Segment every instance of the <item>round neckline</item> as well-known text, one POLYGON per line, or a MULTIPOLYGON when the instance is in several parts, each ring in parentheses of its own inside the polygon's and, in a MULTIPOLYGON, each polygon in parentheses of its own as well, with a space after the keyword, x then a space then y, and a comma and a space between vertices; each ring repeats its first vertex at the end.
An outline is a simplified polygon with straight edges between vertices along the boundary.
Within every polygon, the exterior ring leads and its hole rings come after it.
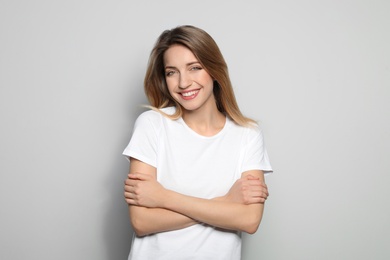
POLYGON ((205 136, 200 134, 195 131, 190 127, 187 124, 181 116, 179 119, 178 119, 180 123, 184 125, 184 126, 191 134, 196 136, 197 137, 204 139, 213 139, 217 138, 223 134, 226 130, 230 124, 231 122, 228 116, 225 116, 225 123, 223 127, 219 132, 214 135, 210 136, 205 136))

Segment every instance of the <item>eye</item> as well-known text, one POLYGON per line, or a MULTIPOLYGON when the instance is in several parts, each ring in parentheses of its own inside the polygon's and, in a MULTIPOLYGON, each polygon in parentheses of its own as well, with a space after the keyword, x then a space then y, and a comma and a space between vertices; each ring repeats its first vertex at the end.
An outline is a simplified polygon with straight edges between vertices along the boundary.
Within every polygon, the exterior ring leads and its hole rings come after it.
POLYGON ((173 76, 175 72, 174 70, 170 70, 165 72, 165 76, 168 77, 173 76))
POLYGON ((195 71, 198 70, 202 70, 202 67, 198 66, 194 66, 189 69, 195 71))

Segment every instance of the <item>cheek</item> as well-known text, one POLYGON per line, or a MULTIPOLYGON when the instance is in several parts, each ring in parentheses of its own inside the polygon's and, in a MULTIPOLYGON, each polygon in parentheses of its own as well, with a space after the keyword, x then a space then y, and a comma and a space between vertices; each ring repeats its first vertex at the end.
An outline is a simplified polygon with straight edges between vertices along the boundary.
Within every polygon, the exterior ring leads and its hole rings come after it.
POLYGON ((171 88, 173 86, 173 82, 172 78, 165 78, 165 81, 168 88, 171 88))
POLYGON ((196 79, 200 82, 201 82, 205 85, 209 86, 211 83, 211 85, 213 84, 213 80, 209 74, 207 72, 203 71, 203 73, 199 74, 197 78, 199 79, 196 79))
POLYGON ((205 87, 212 88, 214 83, 211 77, 206 76, 201 78, 200 77, 199 82, 202 82, 202 85, 205 87))
POLYGON ((176 84, 175 85, 175 80, 171 78, 169 78, 164 81, 166 81, 166 85, 169 92, 172 93, 175 88, 176 84))

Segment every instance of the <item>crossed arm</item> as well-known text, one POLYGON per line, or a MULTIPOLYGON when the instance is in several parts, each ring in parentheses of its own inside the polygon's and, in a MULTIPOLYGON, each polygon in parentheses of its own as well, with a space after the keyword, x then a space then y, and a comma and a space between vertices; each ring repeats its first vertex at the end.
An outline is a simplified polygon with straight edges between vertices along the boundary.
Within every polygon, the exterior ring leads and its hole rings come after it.
POLYGON ((130 220, 134 230, 138 236, 142 236, 154 233, 180 229, 200 223, 205 223, 217 227, 225 229, 243 231, 251 234, 256 232, 261 220, 265 201, 268 196, 267 186, 265 185, 263 172, 259 170, 248 171, 243 173, 241 178, 235 182, 226 195, 212 199, 203 199, 184 195, 164 188, 156 179, 156 168, 149 165, 138 160, 131 158, 129 178, 125 182, 125 197, 126 201, 129 205, 130 220))

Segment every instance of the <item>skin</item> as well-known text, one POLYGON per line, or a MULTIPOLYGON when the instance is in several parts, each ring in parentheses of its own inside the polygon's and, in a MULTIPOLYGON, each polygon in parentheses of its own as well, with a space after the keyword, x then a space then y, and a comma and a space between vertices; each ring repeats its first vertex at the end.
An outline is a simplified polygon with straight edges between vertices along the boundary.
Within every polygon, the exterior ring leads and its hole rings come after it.
MULTIPOLYGON (((201 223, 205 223, 219 228, 242 231, 253 234, 257 230, 262 217, 265 201, 269 195, 262 170, 255 170, 244 172, 239 180, 238 179, 224 196, 211 199, 202 199, 185 195, 166 189, 157 181, 155 167, 130 157, 130 172, 125 183, 125 199, 129 206, 130 219, 134 230, 138 236, 180 229, 201 223)), ((180 45, 173 45, 164 54, 165 73, 168 89, 171 95, 183 108, 183 119, 189 127, 198 133, 205 136, 212 136, 219 132, 224 126, 226 117, 218 111, 213 93, 213 79, 201 65, 190 50, 180 45)))
POLYGON ((173 45, 165 52, 164 56, 165 72, 168 89, 171 95, 184 109, 183 118, 187 125, 200 134, 206 136, 212 136, 219 132, 225 124, 226 116, 219 112, 217 108, 213 92, 213 79, 203 67, 191 51, 185 47, 178 45, 173 45), (195 98, 188 100, 183 99, 183 94, 192 91, 198 91, 195 98))

